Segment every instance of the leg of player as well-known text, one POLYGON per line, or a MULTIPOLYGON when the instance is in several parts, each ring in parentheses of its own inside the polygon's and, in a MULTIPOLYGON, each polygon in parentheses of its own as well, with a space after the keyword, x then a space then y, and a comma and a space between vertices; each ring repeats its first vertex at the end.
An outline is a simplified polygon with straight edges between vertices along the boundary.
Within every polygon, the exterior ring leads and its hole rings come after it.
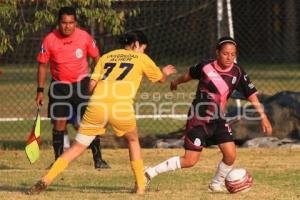
POLYGON ((177 169, 184 168, 188 168, 194 166, 198 161, 200 157, 201 152, 203 148, 202 144, 205 140, 204 136, 200 133, 202 133, 206 134, 202 131, 203 127, 198 126, 196 127, 191 129, 186 133, 184 142, 185 152, 184 156, 180 157, 179 156, 173 157, 151 168, 151 167, 145 170, 145 177, 147 178, 147 182, 148 182, 157 175, 164 172, 173 171, 177 169))
POLYGON ((129 153, 129 157, 131 162, 131 166, 136 180, 136 187, 137 185, 136 192, 138 194, 144 194, 145 190, 144 170, 144 167, 142 158, 141 153, 141 149, 138 137, 137 131, 136 129, 132 131, 124 134, 128 144, 129 153))
POLYGON ((102 159, 101 145, 100 141, 100 137, 98 136, 96 136, 96 137, 90 145, 90 147, 92 151, 93 156, 94 164, 95 169, 106 169, 111 168, 107 163, 106 161, 102 159))
MULTIPOLYGON (((100 140, 100 136, 96 136, 94 140, 92 142, 89 147, 91 149, 93 158, 94 164, 95 169, 107 169, 111 168, 106 161, 102 159, 101 144, 100 140)), ((81 99, 82 103, 84 106, 76 106, 79 107, 81 109, 80 112, 80 117, 79 117, 74 113, 70 121, 72 124, 74 128, 74 129, 78 131, 80 126, 80 120, 78 119, 82 119, 84 113, 86 109, 86 103, 84 99, 81 99)), ((84 93, 86 90, 83 91, 83 94, 86 94, 84 93)))
POLYGON ((64 135, 64 143, 63 147, 64 151, 65 151, 70 148, 70 140, 67 128, 66 129, 64 135))
MULTIPOLYGON (((111 168, 107 163, 106 161, 102 159, 101 145, 99 136, 96 136, 96 137, 89 146, 92 151, 92 153, 94 164, 95 169, 106 169, 111 168)), ((79 130, 80 123, 79 118, 73 110, 73 114, 71 118, 68 122, 72 124, 74 129, 77 131, 79 130)), ((85 106, 84 106, 82 107, 81 108, 81 113, 84 113, 85 106)), ((64 144, 66 145, 67 143, 65 142, 64 144)))
POLYGON ((27 191, 26 194, 32 195, 37 194, 38 194, 46 189, 53 181, 58 175, 66 169, 70 162, 71 162, 81 155, 90 144, 95 137, 96 136, 88 136, 80 134, 77 134, 75 142, 71 145, 71 147, 60 156, 54 163, 51 168, 45 176, 27 191))
POLYGON ((184 156, 180 157, 178 156, 172 157, 165 161, 153 167, 150 167, 145 170, 145 175, 148 181, 149 181, 153 178, 159 174, 164 173, 169 171, 173 171, 182 168, 188 168, 194 166, 199 160, 201 152, 199 151, 197 151, 185 150, 185 152, 184 156))
POLYGON ((218 165, 216 172, 210 184, 209 185, 209 191, 214 192, 220 192, 227 191, 225 187, 225 178, 228 173, 232 170, 233 166, 236 156, 236 150, 234 142, 227 142, 218 145, 223 155, 223 157, 219 164, 218 165))
POLYGON ((61 155, 62 155, 64 148, 64 136, 66 133, 66 123, 67 123, 66 119, 56 119, 58 120, 54 120, 53 133, 53 149, 54 147, 55 160, 61 155))

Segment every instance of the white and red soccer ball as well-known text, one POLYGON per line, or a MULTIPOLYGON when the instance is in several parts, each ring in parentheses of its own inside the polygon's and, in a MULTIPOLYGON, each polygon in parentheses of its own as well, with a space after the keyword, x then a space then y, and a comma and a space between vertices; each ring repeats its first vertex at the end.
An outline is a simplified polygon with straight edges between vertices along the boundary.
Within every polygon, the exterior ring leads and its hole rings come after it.
POLYGON ((250 173, 244 169, 240 168, 235 168, 237 169, 232 169, 228 174, 225 179, 225 185, 227 189, 230 193, 245 192, 249 191, 251 188, 253 184, 253 179, 250 173))

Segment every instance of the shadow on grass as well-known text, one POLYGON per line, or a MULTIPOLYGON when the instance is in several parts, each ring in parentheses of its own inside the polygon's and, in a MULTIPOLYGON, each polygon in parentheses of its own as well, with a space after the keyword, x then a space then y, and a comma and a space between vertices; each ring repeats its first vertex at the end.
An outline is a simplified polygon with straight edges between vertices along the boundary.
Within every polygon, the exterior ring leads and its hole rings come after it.
POLYGON ((5 150, 9 149, 12 150, 10 149, 20 150, 24 149, 26 145, 26 142, 25 141, 11 140, 2 140, 0 143, 0 148, 5 150))
MULTIPOLYGON (((21 186, 14 186, 6 185, 0 186, 0 191, 13 192, 19 192, 24 194, 25 196, 26 191, 28 191, 32 185, 24 184, 25 183, 21 184, 19 185, 21 186)), ((54 189, 50 187, 45 191, 50 191, 51 193, 51 191, 55 192, 59 190, 60 189, 54 189)))
POLYGON ((131 187, 113 186, 108 186, 110 185, 104 186, 87 186, 89 185, 81 186, 75 186, 61 185, 55 184, 51 186, 52 190, 59 191, 68 191, 66 190, 75 191, 73 190, 83 193, 105 193, 133 193, 133 188, 131 187))
MULTIPOLYGON (((47 192, 59 192, 68 191, 84 193, 100 193, 98 192, 105 193, 133 193, 133 188, 116 186, 77 186, 73 186, 63 185, 53 184, 46 189, 47 192)), ((20 192, 25 194, 25 192, 33 185, 29 185, 23 183, 18 186, 16 186, 4 185, 0 186, 0 191, 13 192, 20 192)))
POLYGON ((15 186, 5 185, 1 185, 0 187, 0 191, 13 192, 18 192, 25 193, 25 190, 26 192, 28 188, 24 186, 20 185, 22 186, 15 186))
MULTIPOLYGON (((26 141, 14 140, 1 140, 0 145, 0 149, 5 150, 24 150, 26 145, 26 141)), ((49 141, 41 141, 41 142, 40 146, 42 147, 51 145, 49 141)))
POLYGON ((13 169, 12 167, 4 164, 0 164, 0 170, 4 170, 13 169))

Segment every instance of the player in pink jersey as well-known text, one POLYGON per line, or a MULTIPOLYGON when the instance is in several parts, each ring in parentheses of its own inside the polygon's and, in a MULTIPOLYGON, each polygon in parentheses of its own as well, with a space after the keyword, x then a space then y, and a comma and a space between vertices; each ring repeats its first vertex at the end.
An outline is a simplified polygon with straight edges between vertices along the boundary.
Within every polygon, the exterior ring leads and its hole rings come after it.
POLYGON ((271 135, 272 131, 271 125, 256 95, 257 91, 255 87, 243 69, 234 62, 236 57, 237 45, 234 39, 229 37, 225 37, 220 39, 217 45, 217 59, 212 61, 197 64, 189 69, 186 73, 171 82, 171 90, 176 90, 178 85, 194 79, 199 81, 198 87, 196 92, 196 96, 189 111, 188 118, 186 125, 184 143, 185 153, 182 157, 176 156, 171 158, 153 167, 149 167, 145 172, 145 178, 149 181, 156 176, 161 173, 182 168, 188 168, 193 166, 198 162, 202 150, 208 142, 212 142, 218 145, 222 153, 223 157, 218 166, 216 173, 209 186, 209 191, 214 192, 219 192, 226 191, 225 184, 225 178, 228 173, 233 167, 234 162, 236 158, 236 149, 231 130, 225 119, 225 108, 227 100, 235 89, 242 93, 253 105, 256 109, 260 116, 263 132, 267 135, 271 135))
MULTIPOLYGON (((83 115, 89 98, 88 90, 87 89, 89 81, 89 68, 87 58, 88 56, 92 58, 95 64, 96 64, 100 56, 99 51, 92 37, 87 32, 76 27, 77 23, 76 10, 71 7, 62 7, 59 12, 58 19, 58 28, 47 35, 44 39, 39 53, 37 59, 39 63, 38 76, 38 85, 36 99, 37 105, 43 105, 44 99, 44 88, 48 63, 50 63, 50 68, 52 79, 48 93, 49 98, 48 113, 53 122, 53 146, 55 154, 55 160, 63 153, 64 141, 64 136, 67 132, 67 120, 71 119, 74 113, 80 120, 83 115)), ((94 165, 96 169, 101 168, 110 168, 108 164, 102 159, 100 148, 100 140, 97 136, 90 146, 93 153, 94 165)))

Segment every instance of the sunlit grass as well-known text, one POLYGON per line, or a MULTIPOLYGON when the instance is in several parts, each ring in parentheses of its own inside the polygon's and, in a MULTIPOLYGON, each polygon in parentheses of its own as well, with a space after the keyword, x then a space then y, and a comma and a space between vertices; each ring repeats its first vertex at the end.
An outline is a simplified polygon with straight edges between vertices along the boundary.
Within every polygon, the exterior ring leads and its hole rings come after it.
MULTIPOLYGON (((93 169, 93 165, 92 156, 90 150, 86 152, 76 161, 69 166, 54 182, 46 191, 38 196, 32 197, 25 196, 24 191, 27 189, 44 175, 47 171, 46 169, 53 160, 53 154, 51 149, 43 149, 41 152, 41 158, 37 163, 30 165, 23 151, 0 151, 0 177, 1 181, 0 192, 1 199, 114 199, 209 199, 207 200, 231 199, 235 200, 242 199, 258 199, 271 200, 276 199, 283 200, 288 199, 295 200, 300 198, 300 165, 299 161, 300 149, 275 148, 265 149, 260 148, 246 149, 239 148, 236 163, 236 167, 242 167, 247 169, 251 173, 254 178, 254 186, 249 192, 245 193, 232 194, 226 193, 216 194, 212 194, 207 191, 207 186, 213 175, 217 164, 221 157, 221 154, 218 149, 205 149, 202 154, 201 161, 194 168, 180 170, 160 175, 151 182, 148 191, 145 195, 141 196, 130 193, 134 186, 134 182, 128 158, 128 152, 125 148, 116 150, 108 149, 103 149, 103 155, 113 169, 97 171, 93 169)), ((145 164, 149 166, 154 165, 174 155, 181 155, 184 149, 143 149, 144 160, 145 164)))

